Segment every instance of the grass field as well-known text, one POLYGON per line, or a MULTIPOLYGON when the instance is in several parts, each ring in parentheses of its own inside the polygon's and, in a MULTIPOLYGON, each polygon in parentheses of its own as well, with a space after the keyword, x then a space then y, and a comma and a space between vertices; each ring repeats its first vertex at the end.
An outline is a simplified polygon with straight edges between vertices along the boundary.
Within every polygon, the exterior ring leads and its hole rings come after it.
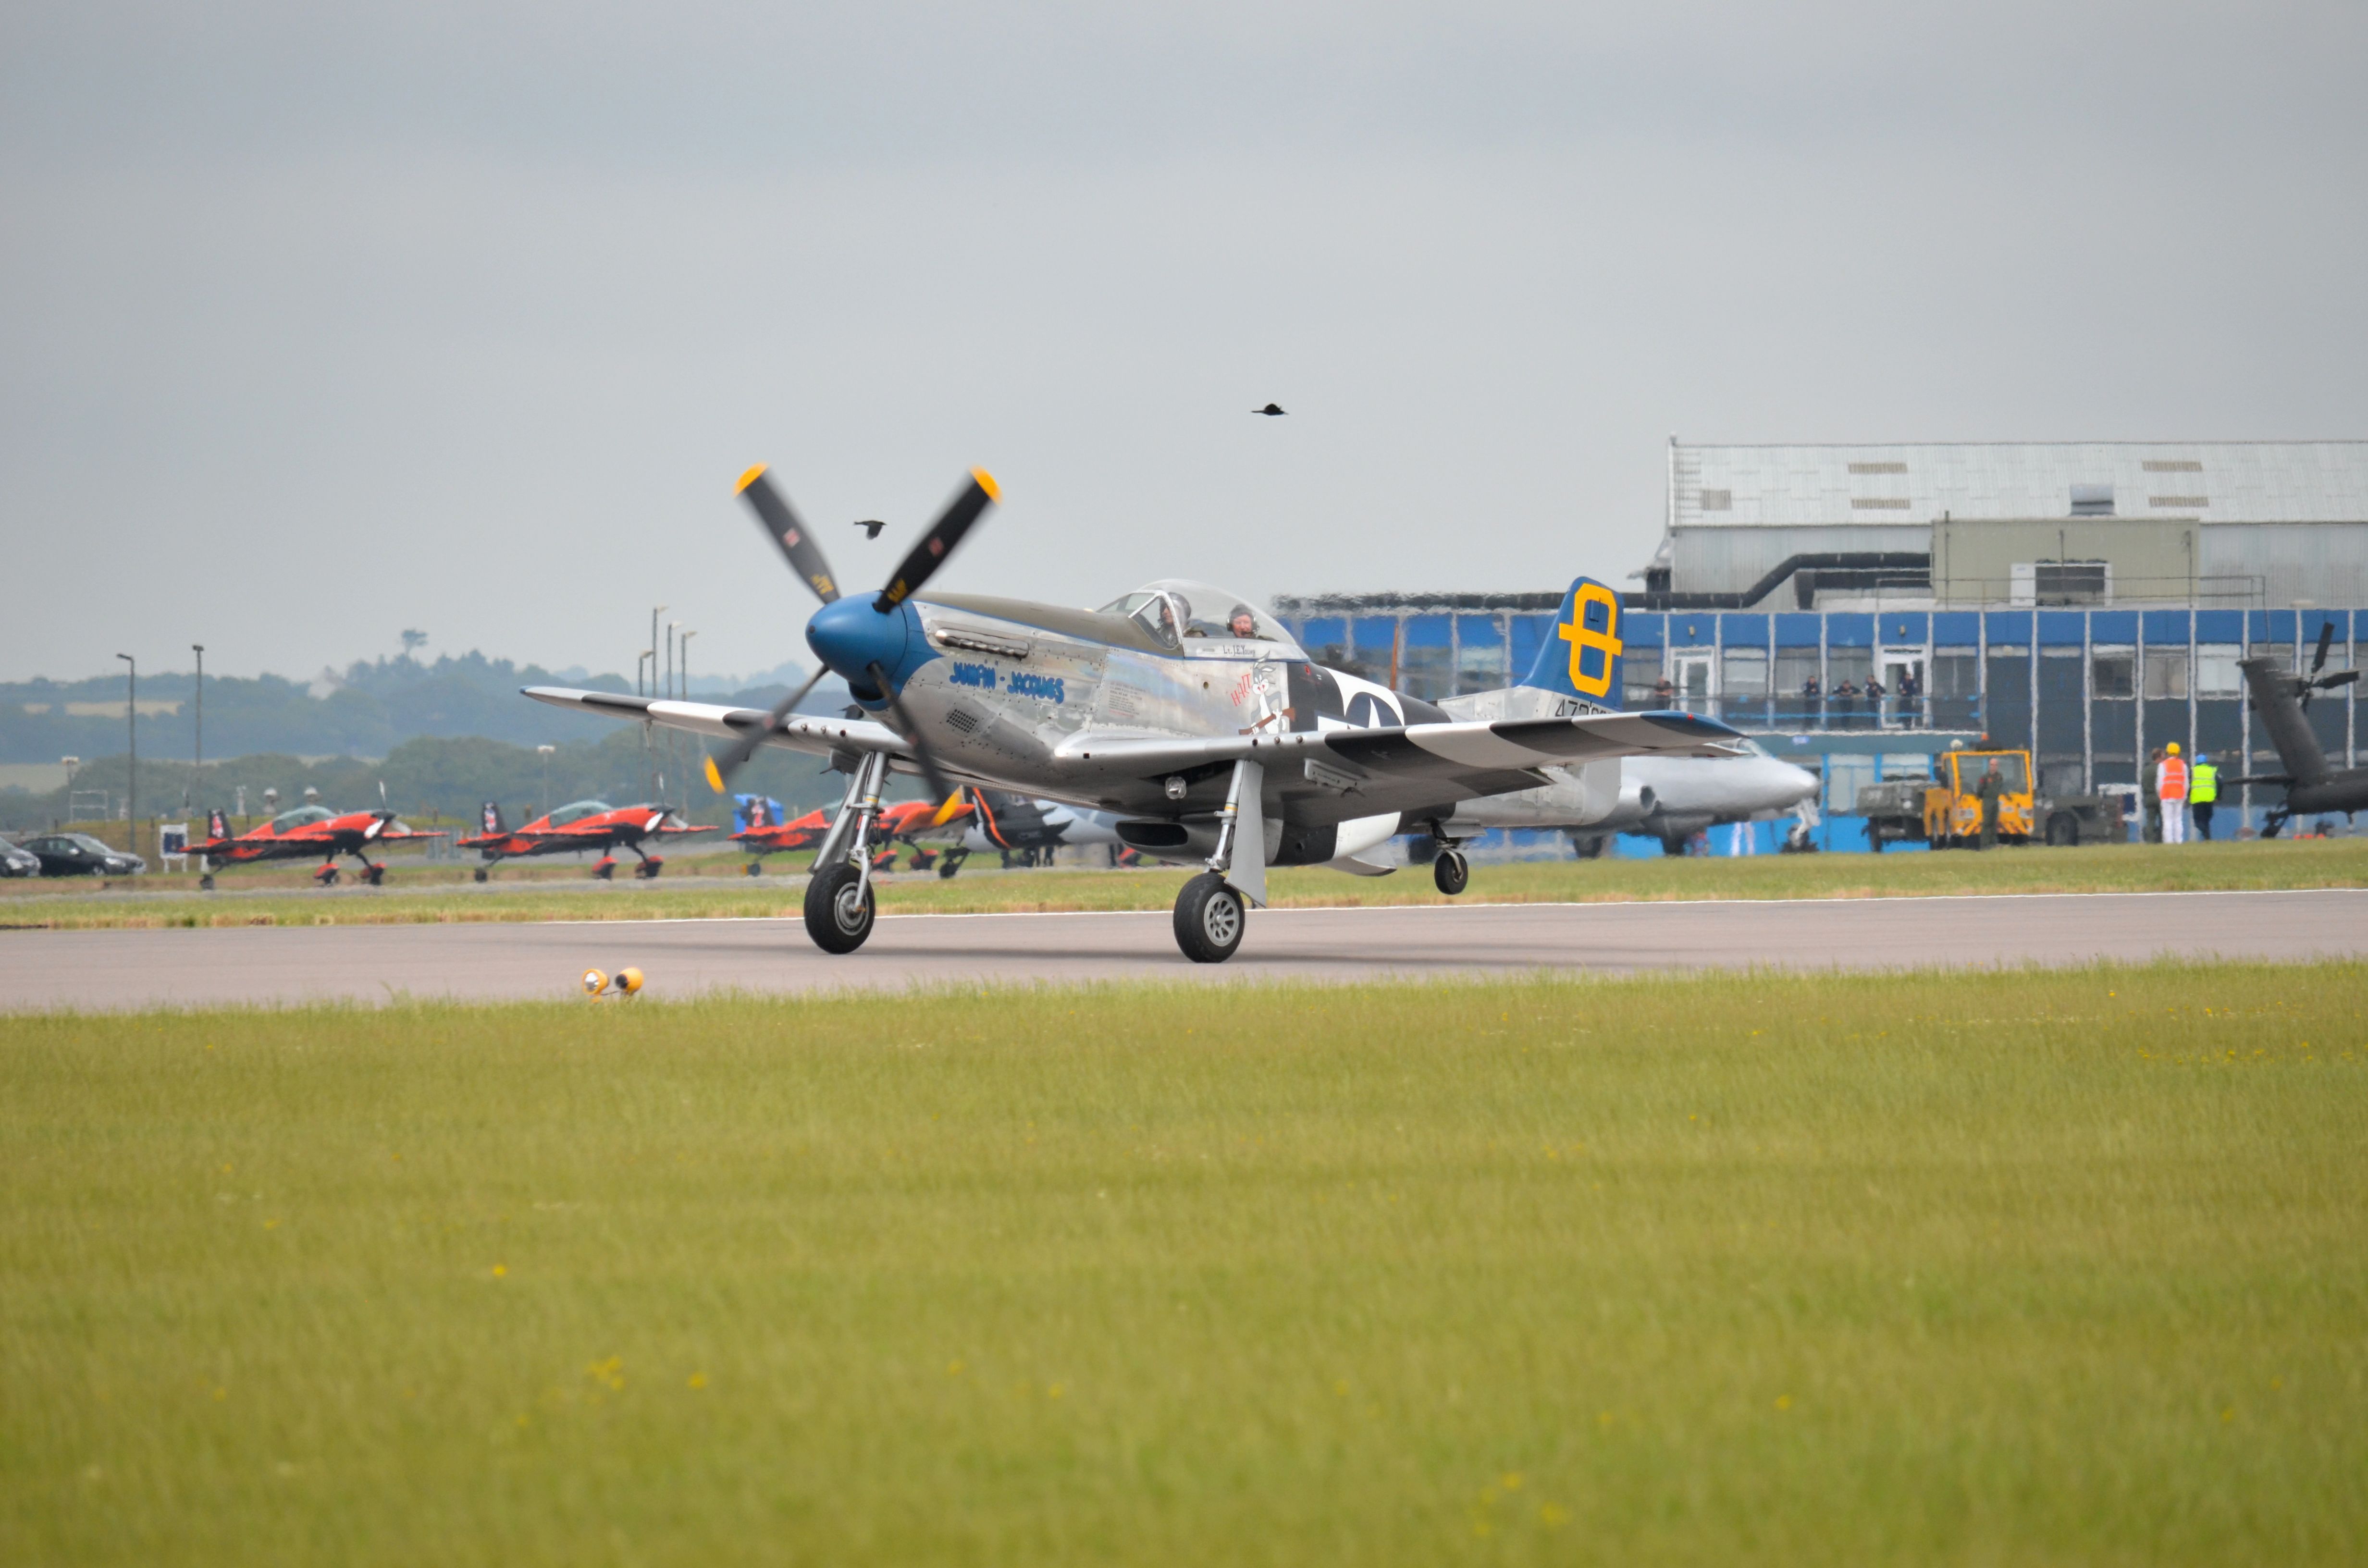
POLYGON ((2368 965, 1371 987, 934 993, 892 1000, 0 1017, 0 1562, 2344 1562, 2368 1556, 2368 965))
MULTIPOLYGON (((1476 866, 1463 902, 1585 902, 1679 899, 1907 896, 1995 892, 2086 892, 2368 886, 2368 838, 1883 855, 1831 855, 1519 862, 1476 866)), ((803 882, 757 881, 736 875, 677 879, 646 884, 596 884, 564 868, 534 868, 542 875, 527 886, 472 887, 450 868, 434 868, 452 880, 381 888, 237 892, 226 877, 223 893, 128 894, 43 882, 0 883, 0 926, 75 928, 729 917, 799 915, 803 882)), ((1179 869, 1124 872, 1053 870, 963 875, 948 881, 925 873, 881 882, 879 906, 890 912, 983 913, 1007 911, 1167 909, 1188 873, 1179 869)), ((1446 903, 1418 866, 1383 879, 1352 878, 1317 867, 1280 870, 1269 878, 1275 904, 1281 907, 1446 903)))

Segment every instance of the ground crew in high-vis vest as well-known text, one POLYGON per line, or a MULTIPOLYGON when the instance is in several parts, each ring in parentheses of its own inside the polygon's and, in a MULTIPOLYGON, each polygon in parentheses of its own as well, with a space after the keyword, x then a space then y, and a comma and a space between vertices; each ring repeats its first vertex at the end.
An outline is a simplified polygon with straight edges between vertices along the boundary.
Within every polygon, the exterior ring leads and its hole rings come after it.
POLYGON ((2157 767, 2157 789, 2162 810, 2162 842, 2169 846, 2185 842, 2186 807, 2190 790, 2190 770, 2177 742, 2167 744, 2164 757, 2157 767))
POLYGON ((2198 753, 2192 770, 2189 784, 2189 800, 2191 814, 2200 837, 2206 842, 2212 840, 2211 826, 2217 796, 2218 770, 2206 754, 2198 753))

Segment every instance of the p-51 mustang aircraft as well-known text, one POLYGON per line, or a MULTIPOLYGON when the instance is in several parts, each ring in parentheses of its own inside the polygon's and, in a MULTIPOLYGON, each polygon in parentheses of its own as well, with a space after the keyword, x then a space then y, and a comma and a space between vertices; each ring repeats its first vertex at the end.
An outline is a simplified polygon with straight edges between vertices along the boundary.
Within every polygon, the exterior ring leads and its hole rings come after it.
MULTIPOLYGON (((369 858, 368 850, 374 846, 446 837, 445 832, 415 832, 398 820, 392 809, 339 813, 315 804, 286 811, 245 834, 233 834, 223 811, 210 812, 207 839, 189 849, 211 862, 234 864, 322 856, 324 862, 313 874, 322 886, 334 886, 339 878, 337 857, 349 856, 362 862, 361 880, 373 886, 381 883, 386 867, 369 858)), ((211 888, 214 881, 210 870, 200 877, 200 887, 211 888)))
POLYGON ((640 858, 633 874, 645 880, 658 876, 665 861, 643 849, 644 840, 714 832, 714 827, 689 825, 666 804, 644 803, 618 808, 598 800, 568 803, 513 831, 506 827, 498 803, 487 802, 483 809, 483 831, 479 835, 458 840, 456 847, 479 850, 484 862, 474 872, 474 881, 485 881, 490 869, 504 859, 575 851, 600 850, 603 858, 591 868, 594 879, 611 880, 616 864, 613 852, 618 847, 629 848, 640 858))
POLYGON ((1181 891, 1173 913, 1178 948, 1195 961, 1224 961, 1238 949, 1248 906, 1264 906, 1269 867, 1326 864, 1360 875, 1390 869, 1362 858, 1401 831, 1429 831, 1446 846, 1433 869, 1442 891, 1461 892, 1469 869, 1455 846, 1483 829, 1488 801, 1531 793, 1583 823, 1617 807, 1622 756, 1731 754, 1744 740, 1723 723, 1681 712, 1622 713, 1610 707, 1621 687, 1620 603, 1611 588, 1581 577, 1564 598, 1558 635, 1493 720, 1456 721, 1435 705, 1313 663, 1279 624, 1235 596, 1180 578, 1153 582, 1093 611, 973 595, 916 597, 996 499, 995 481, 978 471, 874 596, 842 597, 819 547, 759 466, 743 475, 738 489, 791 565, 822 601, 805 633, 820 665, 807 686, 836 673, 871 720, 793 715, 802 689, 768 711, 544 687, 525 693, 549 704, 689 731, 729 742, 708 764, 716 789, 762 744, 839 756, 853 768, 844 804, 816 856, 803 910, 812 939, 834 954, 860 949, 874 923, 870 850, 889 770, 919 771, 940 800, 954 778, 1113 812, 1121 841, 1155 858, 1206 865, 1181 891))

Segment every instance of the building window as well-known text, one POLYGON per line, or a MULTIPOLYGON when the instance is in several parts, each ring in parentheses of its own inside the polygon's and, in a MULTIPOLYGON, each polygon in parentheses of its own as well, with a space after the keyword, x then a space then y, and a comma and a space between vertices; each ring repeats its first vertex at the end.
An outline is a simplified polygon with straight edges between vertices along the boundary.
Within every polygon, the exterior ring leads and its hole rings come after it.
POLYGON ((2074 517, 2108 517, 2115 515, 2113 485, 2107 483, 2076 483, 2070 486, 2070 515, 2074 517))
POLYGON ((1968 648, 1936 648, 1931 663, 1929 685, 1930 696, 1939 699, 1973 699, 1978 696, 1978 656, 1975 650, 1968 648))
MULTIPOLYGON (((2195 693, 2199 699, 2226 699, 2240 695, 2243 688, 2241 674, 2237 665, 2243 651, 2237 644, 2199 644, 2196 650, 2195 693)), ((2285 649, 2283 663, 2291 663, 2291 646, 2285 649)), ((2254 652, 2275 654, 2275 649, 2257 648, 2254 652)))
POLYGON ((1775 689, 1780 695, 1797 696, 1806 691, 1811 682, 1818 678, 1820 670, 1820 654, 1816 648, 1779 649, 1775 663, 1775 689))
POLYGON ((2188 661, 2185 648, 2146 649, 2144 665, 2144 696, 2149 699, 2184 699, 2187 695, 2188 661))
POLYGON ((2100 648, 2092 651, 2090 681, 2092 693, 2097 699, 2135 698, 2135 650, 2127 648, 2100 648))
POLYGON ((1729 647, 1724 650, 1721 686, 1723 694, 1731 697, 1752 698, 1767 695, 1769 665, 1766 649, 1729 647))

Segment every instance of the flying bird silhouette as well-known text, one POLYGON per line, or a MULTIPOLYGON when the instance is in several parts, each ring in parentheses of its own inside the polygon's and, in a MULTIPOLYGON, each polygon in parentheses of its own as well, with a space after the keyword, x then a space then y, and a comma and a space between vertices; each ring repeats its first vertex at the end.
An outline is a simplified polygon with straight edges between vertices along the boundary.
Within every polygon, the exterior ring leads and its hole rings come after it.
POLYGON ((886 525, 883 519, 864 519, 856 521, 853 526, 865 529, 868 540, 876 540, 886 525))
POLYGON ((1254 415, 1258 415, 1268 416, 1283 416, 1287 412, 1277 403, 1270 402, 1262 408, 1253 411, 1254 415))

